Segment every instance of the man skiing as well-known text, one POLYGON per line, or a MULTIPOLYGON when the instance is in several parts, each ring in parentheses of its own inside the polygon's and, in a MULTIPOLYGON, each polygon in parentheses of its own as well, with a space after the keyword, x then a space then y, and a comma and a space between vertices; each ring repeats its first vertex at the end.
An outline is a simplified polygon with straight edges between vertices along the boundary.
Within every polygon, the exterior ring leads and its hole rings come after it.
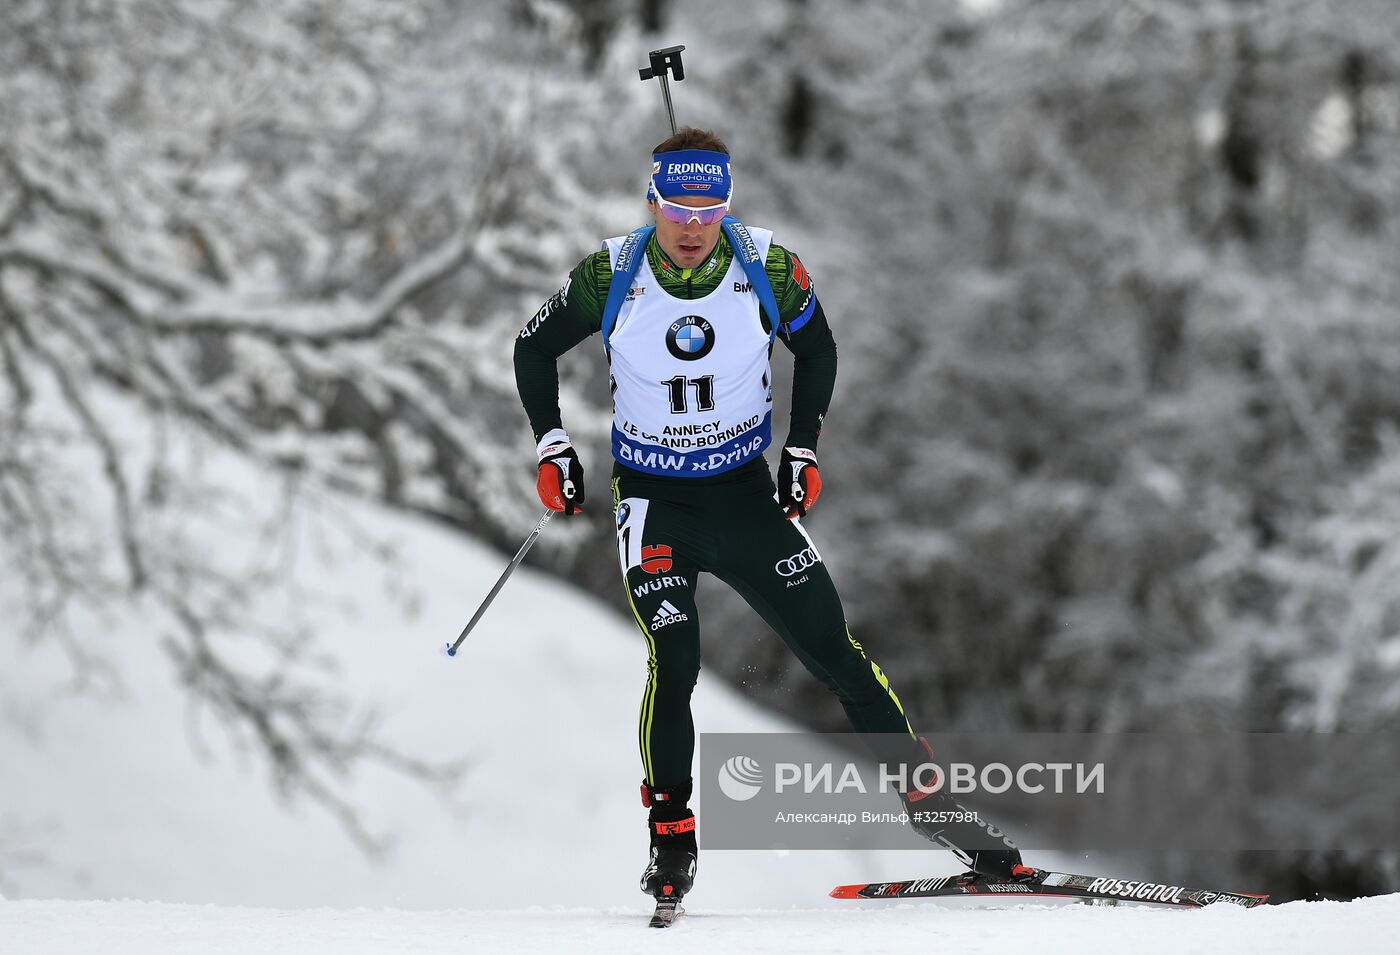
MULTIPOLYGON (((916 765, 927 759, 888 680, 849 632, 837 591, 800 519, 818 500, 823 486, 815 450, 838 366, 834 339, 806 268, 766 230, 747 228, 729 215, 732 187, 729 150, 712 132, 685 127, 654 149, 647 200, 654 226, 612 239, 583 260, 523 329, 513 352, 518 389, 537 441, 537 489, 545 507, 572 516, 585 501, 584 470, 560 419, 556 359, 595 332, 601 332, 610 365, 614 412, 612 493, 621 568, 629 602, 648 649, 647 679, 638 728, 651 849, 641 888, 658 899, 679 897, 691 889, 697 861, 691 770, 695 739, 689 699, 699 670, 699 621, 694 597, 698 574, 709 572, 736 590, 780 636, 809 671, 836 695, 853 726, 887 763, 916 765), (791 420, 780 458, 776 491, 762 452, 771 444, 772 400, 770 354, 778 337, 794 356, 791 420)), ((957 806, 944 790, 928 794, 913 780, 905 800, 914 828, 983 875, 1006 878, 1028 873, 1012 843, 981 822, 923 822, 957 806)))

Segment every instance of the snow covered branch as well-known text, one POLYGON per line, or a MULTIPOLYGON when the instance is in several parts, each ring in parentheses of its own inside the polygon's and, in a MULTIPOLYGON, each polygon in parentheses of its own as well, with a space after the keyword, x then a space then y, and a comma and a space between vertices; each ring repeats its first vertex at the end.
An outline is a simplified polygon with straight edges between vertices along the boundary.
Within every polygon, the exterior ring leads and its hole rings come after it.
MULTIPOLYGON (((283 792, 321 804, 367 852, 383 848, 335 782, 361 764, 380 764, 437 787, 449 785, 460 769, 389 749, 299 644, 292 625, 259 619, 254 609, 287 581, 254 559, 238 567, 217 547, 237 524, 237 485, 202 471, 204 460, 237 460, 282 477, 294 502, 326 488, 374 497, 487 532, 517 523, 533 510, 521 472, 530 458, 528 428, 503 441, 493 422, 516 405, 508 358, 510 338, 562 264, 530 253, 554 192, 582 194, 550 147, 527 149, 530 113, 544 102, 565 111, 575 91, 502 85, 500 64, 550 60, 561 35, 509 37, 480 28, 510 11, 465 18, 434 0, 382 4, 361 0, 150 0, 82 5, 21 0, 0 10, 0 539, 17 634, 63 645, 76 675, 118 680, 120 650, 92 640, 75 620, 118 602, 146 607, 193 700, 264 756, 283 792), (273 655, 251 666, 236 649, 250 639, 273 655)), ((264 514, 266 546, 278 549, 288 522, 264 514)))

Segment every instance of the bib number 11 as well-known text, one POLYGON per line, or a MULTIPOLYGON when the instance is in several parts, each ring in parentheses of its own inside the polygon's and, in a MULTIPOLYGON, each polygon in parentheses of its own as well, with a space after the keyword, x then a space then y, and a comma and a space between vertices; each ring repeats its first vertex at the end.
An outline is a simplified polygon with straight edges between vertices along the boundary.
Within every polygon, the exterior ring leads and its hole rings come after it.
POLYGON ((703 412, 714 411, 714 376, 704 376, 693 380, 682 376, 677 376, 661 383, 668 388, 671 414, 684 414, 688 412, 688 394, 690 387, 695 389, 697 410, 703 412))

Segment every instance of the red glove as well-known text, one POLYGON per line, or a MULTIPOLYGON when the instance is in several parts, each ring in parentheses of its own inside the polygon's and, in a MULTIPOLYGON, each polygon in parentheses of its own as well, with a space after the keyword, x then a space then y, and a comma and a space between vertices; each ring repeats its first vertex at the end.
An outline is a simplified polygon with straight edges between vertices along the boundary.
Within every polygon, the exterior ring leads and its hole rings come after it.
POLYGON ((546 434, 537 447, 538 458, 537 491, 541 502, 552 511, 571 515, 582 512, 581 504, 584 500, 583 468, 567 434, 560 428, 546 434))
POLYGON ((815 453, 809 449, 784 446, 780 459, 777 484, 779 502, 789 520, 804 516, 816 503, 821 492, 822 484, 815 453))

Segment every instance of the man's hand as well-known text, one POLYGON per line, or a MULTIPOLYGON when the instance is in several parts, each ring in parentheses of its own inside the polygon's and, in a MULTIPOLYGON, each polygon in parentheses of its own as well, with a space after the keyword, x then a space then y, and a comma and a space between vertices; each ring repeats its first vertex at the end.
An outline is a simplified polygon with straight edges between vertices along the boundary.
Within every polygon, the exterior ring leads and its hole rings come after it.
POLYGON ((822 486, 815 453, 809 449, 793 447, 784 447, 781 454, 777 479, 778 501, 789 520, 804 516, 817 502, 822 486))
POLYGON ((538 460, 537 491, 541 501, 549 510, 570 515, 583 512, 581 506, 584 500, 583 468, 567 434, 561 429, 555 429, 544 436, 537 447, 538 460))

